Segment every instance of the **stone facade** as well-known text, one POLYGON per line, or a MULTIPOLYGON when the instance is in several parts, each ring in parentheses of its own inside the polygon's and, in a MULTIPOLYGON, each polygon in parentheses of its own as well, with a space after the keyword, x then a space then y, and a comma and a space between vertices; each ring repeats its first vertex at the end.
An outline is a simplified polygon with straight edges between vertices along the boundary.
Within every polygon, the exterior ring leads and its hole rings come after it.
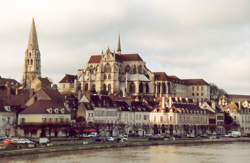
POLYGON ((28 46, 28 47, 25 52, 25 60, 23 78, 23 84, 24 88, 31 88, 31 83, 36 77, 40 77, 41 75, 41 66, 40 53, 38 43, 37 36, 34 19, 33 18, 32 23, 29 37, 28 46))

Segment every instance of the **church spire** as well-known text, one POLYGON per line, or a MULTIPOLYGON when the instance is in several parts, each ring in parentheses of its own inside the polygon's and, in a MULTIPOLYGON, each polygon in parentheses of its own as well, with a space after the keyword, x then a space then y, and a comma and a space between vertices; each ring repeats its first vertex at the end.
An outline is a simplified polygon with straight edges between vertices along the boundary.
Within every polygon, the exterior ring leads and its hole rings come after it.
POLYGON ((121 53, 121 48, 120 37, 120 33, 118 37, 118 42, 117 51, 120 55, 121 53))
POLYGON ((30 30, 29 39, 28 45, 28 49, 38 49, 38 43, 36 29, 34 19, 33 17, 32 22, 30 30))

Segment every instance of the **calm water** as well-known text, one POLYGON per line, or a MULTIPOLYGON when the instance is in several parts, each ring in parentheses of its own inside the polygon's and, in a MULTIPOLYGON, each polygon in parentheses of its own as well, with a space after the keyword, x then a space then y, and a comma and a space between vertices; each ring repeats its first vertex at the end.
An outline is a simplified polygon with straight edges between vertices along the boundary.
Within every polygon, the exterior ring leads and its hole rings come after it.
POLYGON ((183 146, 179 145, 167 146, 157 146, 143 147, 129 148, 109 149, 95 150, 85 151, 63 152, 57 153, 39 154, 24 156, 8 157, 0 159, 0 163, 250 163, 250 143, 235 143, 231 144, 222 144, 200 145, 191 145, 183 146))

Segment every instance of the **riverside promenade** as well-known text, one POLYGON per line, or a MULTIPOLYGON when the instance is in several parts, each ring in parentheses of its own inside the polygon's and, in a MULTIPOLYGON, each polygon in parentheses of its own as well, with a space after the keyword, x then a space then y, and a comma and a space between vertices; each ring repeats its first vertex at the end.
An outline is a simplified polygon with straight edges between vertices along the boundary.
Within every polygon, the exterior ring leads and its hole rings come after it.
POLYGON ((126 142, 101 142, 103 143, 98 142, 94 142, 87 144, 84 143, 80 144, 68 144, 56 145, 50 144, 50 146, 42 147, 25 148, 19 149, 1 149, 0 152, 0 157, 13 156, 21 155, 34 154, 44 153, 57 152, 73 151, 80 150, 93 150, 97 149, 114 148, 130 147, 143 146, 164 145, 193 145, 197 144, 198 145, 204 144, 223 143, 244 142, 250 142, 250 138, 243 137, 241 138, 231 138, 209 139, 190 139, 162 140, 143 140, 137 141, 139 140, 133 140, 133 139, 126 142))

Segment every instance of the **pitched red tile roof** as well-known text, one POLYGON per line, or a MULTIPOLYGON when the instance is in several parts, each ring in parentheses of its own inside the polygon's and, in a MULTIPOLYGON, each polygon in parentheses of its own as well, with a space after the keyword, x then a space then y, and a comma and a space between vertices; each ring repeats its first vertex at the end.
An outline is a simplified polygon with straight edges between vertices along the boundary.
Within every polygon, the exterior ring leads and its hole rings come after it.
POLYGON ((155 80, 161 81, 165 81, 169 78, 168 77, 165 72, 154 72, 155 78, 155 80))
POLYGON ((189 85, 210 85, 203 79, 183 79, 184 82, 189 85))
POLYGON ((250 95, 245 95, 233 94, 229 94, 227 95, 231 98, 246 98, 250 99, 250 95))
MULTIPOLYGON (((116 54, 116 60, 120 62, 129 61, 143 61, 140 56, 139 54, 116 54)), ((102 55, 92 55, 89 60, 88 63, 99 63, 101 61, 102 55)))
POLYGON ((59 83, 74 83, 74 80, 78 77, 75 75, 66 74, 64 77, 59 83))
POLYGON ((23 111, 19 114, 56 114, 54 109, 58 108, 59 110, 58 114, 70 114, 67 110, 63 105, 57 103, 57 102, 46 100, 39 100, 41 101, 36 101, 35 103, 28 107, 23 111), (48 108, 52 108, 52 113, 49 113, 47 109, 50 109, 48 108), (64 112, 61 112, 60 110, 63 109, 64 109, 64 112))

